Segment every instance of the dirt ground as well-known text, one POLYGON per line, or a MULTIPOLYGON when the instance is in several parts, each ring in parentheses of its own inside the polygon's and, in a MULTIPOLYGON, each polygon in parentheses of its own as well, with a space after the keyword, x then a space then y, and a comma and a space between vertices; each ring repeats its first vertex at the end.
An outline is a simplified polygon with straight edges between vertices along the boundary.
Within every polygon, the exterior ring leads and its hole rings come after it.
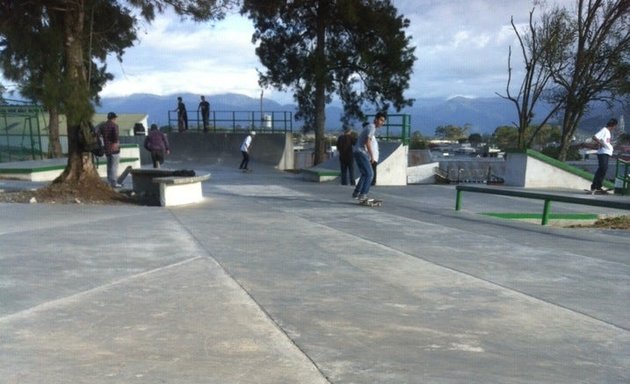
POLYGON ((0 192, 0 202, 11 203, 34 203, 67 204, 139 204, 140 202, 132 196, 115 191, 102 181, 97 183, 90 183, 86 185, 52 184, 37 190, 13 191, 0 192))

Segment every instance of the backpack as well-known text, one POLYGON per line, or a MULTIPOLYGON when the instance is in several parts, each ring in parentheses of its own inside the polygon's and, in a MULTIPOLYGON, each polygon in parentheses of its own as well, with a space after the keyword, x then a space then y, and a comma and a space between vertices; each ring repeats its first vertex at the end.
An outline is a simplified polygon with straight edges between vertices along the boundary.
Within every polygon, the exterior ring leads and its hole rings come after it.
POLYGON ((104 147, 103 143, 102 138, 97 128, 93 127, 92 124, 82 124, 79 128, 78 133, 79 139, 79 143, 80 147, 83 152, 88 152, 92 153, 95 157, 100 157, 104 155, 104 147))

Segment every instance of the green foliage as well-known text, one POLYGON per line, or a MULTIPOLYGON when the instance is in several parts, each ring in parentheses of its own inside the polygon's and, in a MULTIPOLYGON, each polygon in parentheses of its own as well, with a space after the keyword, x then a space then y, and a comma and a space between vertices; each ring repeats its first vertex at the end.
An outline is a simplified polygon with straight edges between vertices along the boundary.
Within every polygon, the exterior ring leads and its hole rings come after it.
POLYGON ((412 134, 409 145, 409 149, 426 149, 430 146, 428 146, 428 141, 422 136, 420 132, 417 131, 412 134))
MULTIPOLYGON (((560 147, 556 146, 547 146, 541 151, 544 155, 560 160, 560 147)), ((575 146, 571 146, 567 152, 566 159, 563 160, 571 161, 580 160, 581 156, 579 152, 579 148, 575 146)))
POLYGON ((554 126, 546 124, 542 126, 528 126, 525 132, 526 142, 530 144, 529 147, 535 147, 542 148, 548 144, 553 143, 559 143, 561 140, 561 128, 558 126, 554 126))
POLYGON ((493 136, 493 143, 503 150, 513 148, 517 148, 518 142, 518 128, 511 126, 502 126, 495 129, 493 136))
POLYGON ((448 125, 446 126, 438 126, 435 131, 435 136, 441 139, 448 140, 458 140, 466 138, 467 127, 461 127, 453 125, 448 125))
POLYGON ((295 117, 314 129, 316 137, 316 163, 323 154, 324 138, 325 106, 336 93, 344 105, 344 123, 354 119, 362 120, 364 116, 362 109, 367 105, 372 105, 377 110, 386 110, 392 105, 397 111, 412 104, 414 100, 405 98, 403 93, 408 87, 415 57, 411 39, 404 33, 410 22, 398 14, 396 9, 389 0, 348 0, 340 1, 296 0, 291 2, 276 0, 244 0, 241 11, 253 20, 255 29, 252 41, 259 44, 255 51, 266 70, 260 72, 260 84, 265 87, 272 87, 283 90, 292 90, 299 107, 295 117))
POLYGON ((472 133, 468 138, 468 142, 474 147, 475 147, 480 144, 483 140, 481 134, 477 133, 472 133))
MULTIPOLYGON (((120 61, 125 49, 133 45, 140 22, 125 4, 138 9, 145 20, 150 21, 159 13, 171 7, 177 15, 186 16, 198 21, 224 17, 224 10, 235 1, 231 0, 130 0, 126 2, 93 0, 75 1, 42 0, 38 1, 0 1, 0 65, 5 76, 19 83, 20 90, 23 95, 43 103, 47 108, 66 114, 70 131, 90 122, 93 112, 92 101, 98 102, 98 95, 106 81, 113 79, 103 63, 108 54, 114 53, 120 61)), ((69 132, 69 150, 75 154, 78 148, 74 132, 69 132)))

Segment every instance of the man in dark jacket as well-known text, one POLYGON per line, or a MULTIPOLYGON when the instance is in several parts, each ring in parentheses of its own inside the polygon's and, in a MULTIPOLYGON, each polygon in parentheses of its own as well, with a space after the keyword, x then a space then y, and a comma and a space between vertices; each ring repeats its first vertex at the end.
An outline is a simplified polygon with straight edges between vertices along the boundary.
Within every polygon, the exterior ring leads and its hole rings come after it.
POLYGON ((104 151, 107 161, 107 178, 108 182, 112 187, 117 188, 121 187, 121 185, 117 183, 119 159, 120 153, 119 132, 119 128, 116 123, 117 115, 113 112, 109 112, 107 116, 107 121, 101 126, 100 133, 103 139, 104 151))
POLYGON ((159 168, 164 162, 165 154, 170 154, 169 142, 165 134, 159 130, 157 124, 152 124, 149 132, 144 142, 144 146, 151 154, 153 164, 153 168, 159 168))
POLYGON ((337 138, 337 149, 339 153, 339 158, 341 170, 341 185, 348 185, 348 180, 351 185, 355 185, 353 158, 353 146, 356 142, 356 138, 353 136, 351 128, 348 126, 344 126, 344 133, 337 138))

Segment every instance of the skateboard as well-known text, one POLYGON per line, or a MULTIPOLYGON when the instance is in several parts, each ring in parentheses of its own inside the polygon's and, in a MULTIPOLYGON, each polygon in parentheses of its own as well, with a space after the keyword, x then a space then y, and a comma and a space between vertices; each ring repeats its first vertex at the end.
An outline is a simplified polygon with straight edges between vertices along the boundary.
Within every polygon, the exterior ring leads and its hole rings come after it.
POLYGON ((125 179, 129 174, 132 169, 132 166, 127 166, 125 169, 118 178, 117 181, 118 184, 123 184, 123 183, 125 179))
POLYGON ((369 199, 365 200, 359 201, 359 205, 373 207, 381 207, 382 205, 382 200, 372 199, 369 199))
POLYGON ((594 190, 587 189, 583 190, 588 194, 593 195, 602 195, 609 194, 609 190, 608 189, 594 190))

